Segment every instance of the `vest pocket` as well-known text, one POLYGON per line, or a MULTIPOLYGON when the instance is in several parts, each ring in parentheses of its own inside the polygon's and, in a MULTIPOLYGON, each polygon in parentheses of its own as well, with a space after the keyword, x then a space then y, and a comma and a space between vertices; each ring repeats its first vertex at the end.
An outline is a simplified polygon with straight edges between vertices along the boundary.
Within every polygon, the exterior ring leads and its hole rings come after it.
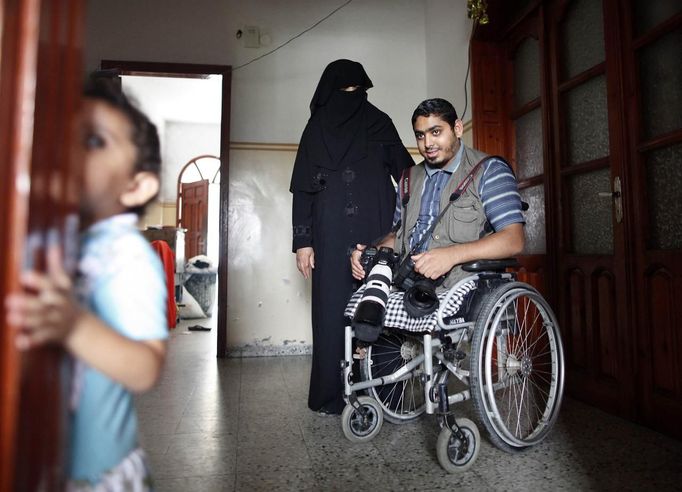
POLYGON ((464 201, 460 199, 451 206, 445 218, 443 219, 447 221, 447 229, 449 238, 452 242, 461 243, 474 241, 479 238, 480 228, 480 217, 481 213, 476 204, 472 201, 464 201))

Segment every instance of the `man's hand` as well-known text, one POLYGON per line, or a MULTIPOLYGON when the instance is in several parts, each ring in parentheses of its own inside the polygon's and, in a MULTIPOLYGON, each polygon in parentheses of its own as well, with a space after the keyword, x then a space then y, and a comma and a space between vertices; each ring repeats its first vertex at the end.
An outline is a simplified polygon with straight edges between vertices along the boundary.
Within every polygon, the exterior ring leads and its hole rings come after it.
POLYGON ((447 273, 455 266, 467 262, 482 259, 499 259, 512 257, 522 252, 524 245, 524 239, 523 224, 514 223, 495 233, 478 240, 467 243, 460 243, 434 249, 411 257, 415 262, 415 270, 425 276, 434 280, 447 273))
POLYGON ((315 268, 314 251, 312 247, 306 247, 297 249, 296 254, 296 260, 297 268, 306 280, 311 276, 312 270, 315 268))
POLYGON ((362 252, 366 249, 367 245, 357 244, 355 250, 351 254, 350 259, 352 274, 353 277, 358 280, 362 280, 365 276, 364 268, 361 266, 360 260, 362 252))
POLYGON ((61 259, 60 248, 51 248, 47 254, 47 274, 33 271, 25 272, 20 279, 24 292, 9 295, 5 301, 7 322, 17 328, 15 342, 20 351, 50 343, 66 344, 68 338, 76 326, 83 312, 74 298, 71 279, 64 270, 61 259))
POLYGON ((411 257, 415 264, 415 271, 431 279, 437 279, 446 274, 457 264, 457 260, 451 247, 437 248, 428 251, 411 257))

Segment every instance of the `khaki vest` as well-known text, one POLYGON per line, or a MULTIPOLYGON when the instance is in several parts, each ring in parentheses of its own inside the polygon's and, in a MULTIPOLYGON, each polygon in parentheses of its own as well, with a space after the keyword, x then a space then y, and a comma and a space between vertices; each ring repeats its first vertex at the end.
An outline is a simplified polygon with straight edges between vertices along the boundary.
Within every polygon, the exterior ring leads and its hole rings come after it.
MULTIPOLYGON (((478 191, 483 169, 479 168, 473 180, 464 193, 452 204, 431 233, 428 249, 433 249, 459 243, 465 243, 477 240, 484 236, 484 227, 487 220, 478 191)), ((418 219, 426 174, 423 160, 421 163, 409 169, 410 177, 410 198, 406 206, 402 207, 402 225, 397 234, 394 248, 401 256, 401 260, 409 250, 409 239, 418 219)), ((459 167, 452 175, 442 192, 440 206, 441 211, 447 206, 450 196, 469 173, 487 154, 469 148, 463 145, 463 153, 459 167)), ((460 266, 455 266, 438 289, 439 292, 447 290, 469 274, 463 271, 460 266)))

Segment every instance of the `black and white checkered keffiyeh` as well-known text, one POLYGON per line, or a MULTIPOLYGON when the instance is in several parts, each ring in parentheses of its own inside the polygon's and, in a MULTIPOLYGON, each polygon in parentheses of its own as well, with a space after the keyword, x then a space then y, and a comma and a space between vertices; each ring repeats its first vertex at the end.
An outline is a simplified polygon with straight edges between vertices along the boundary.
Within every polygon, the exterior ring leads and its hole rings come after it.
MULTIPOLYGON (((438 329, 437 320, 437 311, 427 316, 416 318, 411 317, 404 308, 403 297, 405 292, 401 291, 392 291, 389 296, 384 323, 384 327, 395 328, 413 332, 433 331, 438 329)), ((449 300, 447 306, 443 307, 443 317, 455 316, 460 309, 467 294, 476 289, 476 282, 471 280, 458 287, 449 300)), ((365 285, 363 285, 352 295, 345 309, 344 314, 347 319, 352 320, 359 301, 365 289, 365 285)), ((447 291, 438 295, 441 302, 446 298, 447 291)))

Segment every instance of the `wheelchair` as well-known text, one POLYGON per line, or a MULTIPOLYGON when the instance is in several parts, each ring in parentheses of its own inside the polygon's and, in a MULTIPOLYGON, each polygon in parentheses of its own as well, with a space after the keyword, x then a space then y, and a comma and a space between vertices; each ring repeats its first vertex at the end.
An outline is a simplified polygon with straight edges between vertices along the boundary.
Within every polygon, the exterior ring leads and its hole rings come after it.
MULTIPOLYGON (((535 288, 517 280, 515 274, 506 270, 519 265, 514 259, 470 262, 461 268, 469 274, 440 297, 439 309, 431 315, 431 328, 424 331, 411 331, 399 326, 387 327, 388 315, 382 333, 376 342, 366 346, 364 357, 359 360, 359 379, 353 375, 354 332, 350 322, 345 328, 345 359, 341 361, 346 405, 342 414, 342 430, 347 439, 354 442, 367 442, 379 433, 384 420, 397 424, 413 421, 425 413, 437 415, 441 430, 436 445, 437 457, 441 466, 450 473, 461 472, 472 466, 480 451, 480 435, 477 425, 469 419, 455 416, 450 406, 471 399, 477 416, 495 446, 512 454, 539 443, 547 436, 558 416, 564 389, 564 356, 559 328, 554 312, 535 288)), ((391 293, 389 304, 396 295, 402 303, 400 294, 391 293)))

